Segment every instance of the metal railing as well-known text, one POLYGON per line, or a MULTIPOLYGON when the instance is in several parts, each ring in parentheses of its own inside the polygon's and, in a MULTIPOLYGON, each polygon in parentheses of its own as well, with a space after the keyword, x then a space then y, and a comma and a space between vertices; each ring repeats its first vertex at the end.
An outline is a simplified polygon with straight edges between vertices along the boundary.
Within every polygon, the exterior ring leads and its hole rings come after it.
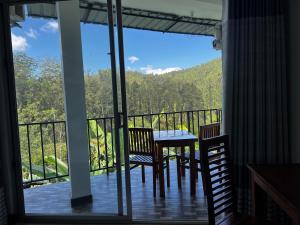
MULTIPOLYGON (((30 186, 39 185, 48 182, 57 182, 63 180, 67 180, 69 175, 67 148, 67 142, 65 121, 57 121, 53 122, 48 122, 24 124, 19 125, 22 164, 23 172, 23 183, 25 188, 30 186)), ((187 130, 198 136, 200 125, 203 125, 221 121, 222 113, 221 109, 210 109, 206 110, 200 110, 173 112, 154 113, 148 114, 132 115, 128 116, 128 121, 129 127, 149 127, 155 130, 187 130)), ((90 172, 94 175, 105 173, 108 174, 115 169, 114 128, 114 117, 104 117, 100 118, 93 118, 87 120, 88 129, 90 165, 90 172)))

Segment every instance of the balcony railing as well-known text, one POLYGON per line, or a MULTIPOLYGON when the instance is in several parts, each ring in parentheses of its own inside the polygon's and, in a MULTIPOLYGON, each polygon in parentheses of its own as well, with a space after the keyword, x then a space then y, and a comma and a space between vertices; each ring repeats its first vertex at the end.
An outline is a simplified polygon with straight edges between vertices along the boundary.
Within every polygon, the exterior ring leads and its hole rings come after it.
MULTIPOLYGON (((56 121, 54 122, 48 122, 24 124, 19 125, 20 140, 23 175, 23 183, 25 188, 50 182, 56 182, 68 179, 69 174, 67 148, 67 142, 65 121, 56 121)), ((199 126, 207 124, 221 121, 222 113, 221 109, 210 109, 206 110, 199 110, 175 112, 158 113, 135 115, 130 115, 128 118, 129 127, 150 127, 156 130, 187 130, 197 135, 199 131, 199 126)), ((90 170, 93 175, 105 173, 108 175, 110 172, 115 170, 114 125, 114 117, 105 117, 101 118, 87 119, 88 129, 90 165, 90 170)), ((168 149, 168 154, 172 151, 176 151, 173 149, 168 149)))

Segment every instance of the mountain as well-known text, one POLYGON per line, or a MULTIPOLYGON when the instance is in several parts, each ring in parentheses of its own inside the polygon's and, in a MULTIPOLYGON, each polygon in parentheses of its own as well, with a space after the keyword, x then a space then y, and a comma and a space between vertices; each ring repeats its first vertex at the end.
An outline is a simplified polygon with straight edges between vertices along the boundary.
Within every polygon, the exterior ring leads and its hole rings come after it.
MULTIPOLYGON (((190 68, 178 71, 160 75, 148 75, 134 71, 126 71, 126 81, 128 109, 128 114, 156 113, 160 112, 220 108, 222 101, 222 86, 221 59, 216 59, 207 63, 190 68)), ((19 122, 34 122, 60 120, 64 118, 64 112, 62 78, 60 64, 54 60, 36 60, 22 53, 14 55, 15 74, 19 122)), ((94 74, 86 74, 85 79, 86 105, 88 117, 92 118, 109 115, 113 115, 112 86, 110 70, 101 70, 94 74)))
POLYGON ((183 70, 182 70, 161 75, 147 75, 134 72, 127 72, 127 90, 129 111, 132 113, 137 112, 145 112, 146 108, 148 112, 177 111, 197 109, 220 108, 222 101, 222 76, 221 59, 217 59, 207 63, 183 70), (145 103, 145 106, 139 106, 139 102, 145 103))

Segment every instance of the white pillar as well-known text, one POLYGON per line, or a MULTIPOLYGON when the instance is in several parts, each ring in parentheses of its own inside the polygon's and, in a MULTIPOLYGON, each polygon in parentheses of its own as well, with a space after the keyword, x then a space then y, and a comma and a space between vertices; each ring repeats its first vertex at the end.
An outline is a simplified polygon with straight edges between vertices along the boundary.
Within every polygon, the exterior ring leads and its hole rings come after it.
POLYGON ((71 201, 72 205, 77 205, 84 201, 88 201, 92 200, 89 167, 89 153, 88 146, 87 123, 86 107, 85 102, 84 76, 81 41, 80 18, 79 0, 73 0, 71 1, 62 1, 56 3, 60 30, 62 66, 63 74, 64 96, 67 134, 68 142, 69 166, 71 185, 71 201))

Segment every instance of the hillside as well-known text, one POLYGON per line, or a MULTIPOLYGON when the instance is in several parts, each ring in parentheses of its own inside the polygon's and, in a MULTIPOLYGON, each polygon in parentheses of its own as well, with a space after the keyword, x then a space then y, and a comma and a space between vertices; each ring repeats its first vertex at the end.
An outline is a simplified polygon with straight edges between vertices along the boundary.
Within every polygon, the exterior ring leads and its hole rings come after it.
POLYGON ((205 64, 179 71, 161 75, 146 75, 138 73, 127 72, 128 100, 129 111, 132 113, 137 112, 145 112, 145 109, 149 108, 147 112, 176 111, 197 109, 204 108, 217 108, 221 107, 222 92, 221 59, 217 59, 205 64), (135 104, 140 101, 144 102, 146 106, 137 108, 139 104, 135 104))
MULTIPOLYGON (((129 114, 136 114, 153 112, 190 110, 194 109, 221 108, 222 87, 221 64, 221 59, 216 59, 205 64, 179 71, 161 75, 147 75, 134 71, 127 71, 126 76, 127 88, 128 108, 129 114)), ((38 61, 23 54, 14 55, 16 79, 17 99, 18 104, 19 122, 32 122, 64 119, 63 98, 63 91, 60 64, 53 60, 46 60, 38 61)), ((93 74, 89 74, 85 76, 85 85, 87 112, 89 118, 110 115, 113 113, 111 79, 110 70, 103 70, 93 74)))

